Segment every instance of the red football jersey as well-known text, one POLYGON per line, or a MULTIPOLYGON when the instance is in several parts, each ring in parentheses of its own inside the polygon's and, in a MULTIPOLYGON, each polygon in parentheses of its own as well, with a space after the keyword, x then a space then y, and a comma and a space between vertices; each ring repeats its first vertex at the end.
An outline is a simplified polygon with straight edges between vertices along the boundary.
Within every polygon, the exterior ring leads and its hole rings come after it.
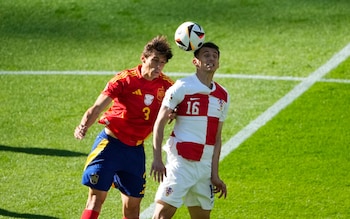
POLYGON ((166 90, 173 84, 173 81, 167 76, 162 73, 159 77, 151 81, 147 80, 143 78, 140 71, 142 65, 140 65, 132 69, 125 70, 115 75, 107 84, 102 93, 112 98, 113 102, 112 106, 106 111, 100 119, 99 123, 103 124, 109 128, 119 140, 128 145, 133 146, 141 144, 151 133, 166 90))

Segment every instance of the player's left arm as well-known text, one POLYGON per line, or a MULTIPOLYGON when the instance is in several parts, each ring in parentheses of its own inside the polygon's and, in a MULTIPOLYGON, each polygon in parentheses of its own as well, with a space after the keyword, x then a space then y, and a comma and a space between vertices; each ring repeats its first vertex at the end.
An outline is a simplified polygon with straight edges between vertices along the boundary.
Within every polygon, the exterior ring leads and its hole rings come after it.
POLYGON ((223 122, 219 122, 214 149, 214 151, 212 159, 212 164, 211 179, 212 183, 214 186, 214 192, 216 193, 220 193, 219 196, 219 198, 223 197, 226 198, 227 194, 227 189, 225 183, 220 179, 219 174, 219 163, 220 155, 222 144, 221 134, 222 132, 223 122))

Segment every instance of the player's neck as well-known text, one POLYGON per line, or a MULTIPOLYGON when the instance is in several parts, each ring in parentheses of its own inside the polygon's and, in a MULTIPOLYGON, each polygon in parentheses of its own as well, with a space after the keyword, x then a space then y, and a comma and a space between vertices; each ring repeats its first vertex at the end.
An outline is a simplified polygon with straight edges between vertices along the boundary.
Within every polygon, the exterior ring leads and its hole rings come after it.
POLYGON ((202 83, 209 88, 212 89, 212 85, 213 87, 212 83, 213 75, 214 73, 211 74, 203 72, 202 73, 198 72, 197 71, 196 75, 200 82, 202 83))

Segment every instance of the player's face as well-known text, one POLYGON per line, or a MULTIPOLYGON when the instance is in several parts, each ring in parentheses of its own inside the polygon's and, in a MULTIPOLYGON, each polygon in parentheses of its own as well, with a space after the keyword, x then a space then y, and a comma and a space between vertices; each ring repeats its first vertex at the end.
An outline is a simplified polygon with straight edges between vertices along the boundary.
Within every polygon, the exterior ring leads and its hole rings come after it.
POLYGON ((200 50, 197 58, 194 58, 193 62, 199 70, 207 72, 215 72, 219 67, 219 55, 217 50, 213 48, 204 47, 200 49, 200 50))
POLYGON ((159 77, 160 73, 162 72, 164 67, 167 62, 167 60, 165 56, 158 53, 159 52, 154 52, 148 57, 141 57, 142 63, 142 72, 141 72, 144 78, 148 80, 152 80, 159 77))

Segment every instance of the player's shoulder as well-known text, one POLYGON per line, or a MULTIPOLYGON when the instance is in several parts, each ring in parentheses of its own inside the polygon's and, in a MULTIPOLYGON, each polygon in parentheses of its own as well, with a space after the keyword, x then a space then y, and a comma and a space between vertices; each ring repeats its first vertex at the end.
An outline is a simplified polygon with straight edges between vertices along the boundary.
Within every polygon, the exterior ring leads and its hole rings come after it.
POLYGON ((227 89, 222 85, 217 82, 214 81, 216 88, 222 90, 224 92, 228 93, 227 89))
POLYGON ((224 101, 228 101, 229 97, 229 94, 226 88, 220 84, 216 82, 214 82, 215 86, 215 92, 214 90, 213 95, 220 97, 220 98, 226 100, 224 101))
POLYGON ((160 74, 159 78, 163 81, 170 84, 170 85, 174 84, 174 81, 167 75, 163 73, 161 74, 160 74))
POLYGON ((115 74, 111 80, 109 81, 113 82, 120 81, 124 80, 128 78, 130 79, 134 78, 138 78, 138 72, 136 68, 131 68, 133 69, 126 69, 119 72, 115 74))
POLYGON ((197 83, 196 82, 194 79, 193 75, 192 75, 177 79, 174 84, 171 88, 172 93, 176 93, 177 95, 182 96, 189 92, 192 93, 196 90, 197 83))
POLYGON ((181 78, 176 81, 176 83, 181 84, 194 84, 194 82, 196 78, 197 77, 193 74, 194 75, 189 75, 185 77, 181 78))

